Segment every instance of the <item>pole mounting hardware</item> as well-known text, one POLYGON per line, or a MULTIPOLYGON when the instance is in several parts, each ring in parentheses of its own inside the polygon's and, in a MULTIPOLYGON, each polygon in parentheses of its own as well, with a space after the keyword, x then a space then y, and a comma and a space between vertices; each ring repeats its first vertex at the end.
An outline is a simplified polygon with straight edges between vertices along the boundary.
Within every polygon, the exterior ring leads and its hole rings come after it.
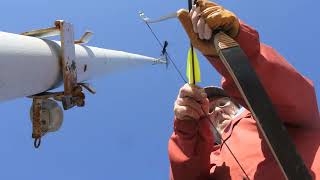
POLYGON ((41 120, 41 110, 46 108, 41 106, 45 103, 41 103, 41 101, 47 102, 51 101, 48 99, 51 98, 57 101, 62 101, 63 109, 66 110, 70 109, 75 106, 82 107, 85 105, 85 96, 83 92, 83 87, 93 94, 97 93, 89 84, 85 83, 77 83, 77 68, 75 50, 75 44, 81 44, 88 43, 93 34, 92 32, 88 31, 84 33, 80 40, 74 40, 74 29, 72 24, 66 21, 62 20, 56 20, 53 27, 42 29, 35 30, 27 32, 21 33, 21 35, 30 36, 40 38, 45 38, 55 36, 60 36, 61 46, 61 51, 60 56, 62 75, 63 75, 64 91, 62 92, 45 92, 31 96, 29 98, 33 98, 32 113, 32 117, 33 131, 32 136, 35 140, 34 146, 37 148, 39 147, 41 138, 45 133, 41 132, 40 122, 41 120))

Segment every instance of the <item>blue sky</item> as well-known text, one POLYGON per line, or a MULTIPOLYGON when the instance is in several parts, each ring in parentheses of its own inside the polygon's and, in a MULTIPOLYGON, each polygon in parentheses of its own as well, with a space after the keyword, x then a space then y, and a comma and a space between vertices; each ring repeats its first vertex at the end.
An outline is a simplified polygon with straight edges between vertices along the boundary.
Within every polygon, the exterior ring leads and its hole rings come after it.
MULTIPOLYGON (((66 180, 75 179, 79 180, 96 179, 150 179, 157 180, 168 179, 169 164, 167 154, 167 142, 172 131, 173 105, 177 93, 183 82, 171 65, 167 70, 163 65, 146 65, 139 68, 117 73, 91 81, 97 91, 97 95, 87 95, 86 108, 75 108, 65 112, 64 124, 59 132, 46 135, 39 150, 34 149, 31 137, 31 124, 29 117, 30 99, 24 98, 0 103, 1 124, 0 129, 0 140, 1 144, 0 155, 0 179, 12 180, 29 179, 66 180)), ((1 20, 0 31, 18 33, 34 29, 52 26, 53 22, 57 19, 63 19, 73 23, 78 38, 86 30, 92 30, 95 34, 89 45, 141 54, 158 58, 161 50, 147 28, 139 18, 138 11, 143 9, 149 17, 156 17, 170 13, 187 6, 187 0, 170 0, 134 1, 130 0, 114 1, 91 0, 91 1, 34 0, 24 1, 13 0, 2 1, 0 14, 1 20)), ((217 2, 234 12, 244 21, 257 29, 260 33, 261 40, 277 49, 281 54, 303 74, 313 80, 315 85, 319 104, 320 82, 319 68, 320 64, 318 59, 320 24, 318 12, 319 2, 314 0, 296 1, 283 0, 253 1, 221 0, 217 2)), ((168 51, 181 71, 185 74, 185 65, 188 46, 188 38, 177 20, 170 20, 152 26, 161 39, 169 41, 168 51)), ((201 55, 200 64, 202 71, 202 86, 219 84, 221 78, 211 67, 201 55)))

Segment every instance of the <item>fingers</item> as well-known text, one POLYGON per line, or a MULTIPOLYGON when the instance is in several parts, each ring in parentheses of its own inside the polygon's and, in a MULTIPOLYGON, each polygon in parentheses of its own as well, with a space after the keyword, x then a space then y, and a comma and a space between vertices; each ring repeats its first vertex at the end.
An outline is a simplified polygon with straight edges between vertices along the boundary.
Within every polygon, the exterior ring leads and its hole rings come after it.
POLYGON ((198 33, 198 35, 199 39, 204 40, 210 40, 212 36, 212 31, 208 25, 206 24, 204 19, 202 18, 200 18, 202 13, 200 11, 200 7, 193 6, 189 14, 190 16, 193 27, 193 29, 194 33, 198 33))
POLYGON ((176 119, 181 120, 196 120, 200 119, 200 116, 197 111, 190 107, 186 106, 181 106, 175 105, 174 111, 176 119))
POLYGON ((197 6, 193 5, 190 11, 190 15, 192 15, 193 14, 195 9, 197 8, 195 7, 197 6))
POLYGON ((194 47, 201 51, 204 55, 213 56, 218 56, 218 55, 212 42, 206 41, 201 40, 198 35, 198 34, 194 32, 194 27, 191 20, 190 16, 191 16, 188 11, 184 9, 181 9, 177 11, 177 15, 179 20, 187 34, 192 43, 194 47))
POLYGON ((207 98, 207 94, 205 93, 204 89, 201 88, 197 86, 193 85, 186 84, 180 89, 179 93, 178 98, 187 98, 185 97, 191 98, 200 103, 201 103, 205 102, 207 98))
POLYGON ((203 116, 207 116, 209 113, 209 107, 210 107, 209 103, 209 99, 207 97, 206 101, 201 104, 202 108, 203 116))
POLYGON ((204 32, 205 26, 205 22, 203 18, 200 18, 196 25, 197 27, 198 34, 200 39, 203 40, 204 38, 204 32))
POLYGON ((223 9, 221 6, 215 6, 213 7, 209 7, 203 10, 200 15, 203 17, 207 17, 211 14, 219 13, 224 10, 223 9))
POLYGON ((202 117, 204 117, 208 115, 209 104, 209 100, 207 98, 207 101, 201 104, 200 103, 193 100, 194 99, 186 98, 178 98, 175 103, 174 109, 175 117, 179 120, 198 120, 202 117))
POLYGON ((191 41, 196 42, 192 44, 199 44, 197 35, 194 31, 193 29, 193 25, 191 20, 189 16, 189 12, 188 11, 184 9, 180 9, 177 13, 179 21, 180 21, 185 30, 189 37, 191 41))
POLYGON ((199 33, 198 32, 197 24, 200 18, 199 13, 200 15, 200 10, 199 6, 198 8, 193 7, 194 10, 193 11, 191 10, 190 14, 192 23, 193 25, 193 30, 195 33, 199 33))
POLYGON ((233 13, 214 3, 203 0, 204 1, 199 1, 201 2, 197 4, 197 8, 200 8, 200 13, 199 15, 201 20, 203 18, 208 25, 212 31, 218 30, 219 31, 223 31, 225 32, 232 37, 236 37, 239 31, 239 28, 240 24, 238 19, 236 15, 233 13))
POLYGON ((191 108, 197 112, 201 117, 202 115, 203 117, 204 113, 202 109, 202 107, 200 103, 191 98, 178 98, 175 103, 177 107, 178 106, 186 106, 191 108))
POLYGON ((197 120, 204 116, 206 116, 208 112, 209 102, 209 101, 206 94, 203 89, 197 86, 193 85, 186 84, 181 88, 177 99, 175 103, 174 110, 175 115, 177 119, 182 120, 188 120, 192 119, 193 120, 197 120))
POLYGON ((213 31, 212 30, 207 23, 206 24, 203 18, 200 18, 197 24, 198 34, 200 39, 203 40, 210 40, 212 36, 213 31))
POLYGON ((212 29, 207 25, 209 24, 205 24, 204 35, 203 34, 204 38, 204 39, 209 40, 211 39, 213 31, 212 33, 212 29))
POLYGON ((199 6, 201 11, 202 11, 207 8, 210 7, 212 7, 219 6, 219 5, 213 2, 211 2, 207 0, 198 0, 196 4, 198 8, 199 6))
POLYGON ((209 101, 207 98, 206 101, 200 104, 201 103, 197 102, 190 98, 178 98, 175 103, 174 109, 175 117, 179 120, 198 120, 202 117, 204 117, 208 115, 209 109, 209 101))

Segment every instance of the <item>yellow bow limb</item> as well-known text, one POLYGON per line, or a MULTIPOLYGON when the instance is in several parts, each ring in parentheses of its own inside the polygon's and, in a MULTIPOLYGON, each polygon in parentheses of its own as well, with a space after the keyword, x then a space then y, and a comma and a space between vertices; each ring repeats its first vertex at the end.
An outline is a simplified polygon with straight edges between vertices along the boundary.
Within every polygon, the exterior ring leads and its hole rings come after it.
POLYGON ((201 75, 200 68, 198 60, 196 53, 193 48, 190 48, 188 52, 187 64, 186 75, 189 81, 189 84, 195 84, 199 82, 201 82, 201 75), (192 57, 193 54, 193 59, 192 57))

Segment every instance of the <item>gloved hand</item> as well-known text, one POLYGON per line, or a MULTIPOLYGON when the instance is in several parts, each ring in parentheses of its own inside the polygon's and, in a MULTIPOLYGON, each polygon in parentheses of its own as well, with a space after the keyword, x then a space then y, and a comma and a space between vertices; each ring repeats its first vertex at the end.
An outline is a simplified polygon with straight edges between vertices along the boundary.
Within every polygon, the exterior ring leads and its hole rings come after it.
POLYGON ((233 13, 214 3, 206 0, 198 0, 196 4, 189 13, 186 9, 180 9, 177 13, 179 19, 184 28, 188 35, 194 47, 200 50, 204 55, 213 56, 218 56, 217 52, 212 41, 210 41, 213 32, 220 30, 224 32, 232 37, 236 37, 239 31, 240 24, 238 19, 233 13))
POLYGON ((174 106, 174 112, 176 119, 181 120, 198 120, 202 117, 206 116, 208 114, 209 110, 209 101, 205 92, 204 89, 194 85, 185 84, 180 90, 174 106))

